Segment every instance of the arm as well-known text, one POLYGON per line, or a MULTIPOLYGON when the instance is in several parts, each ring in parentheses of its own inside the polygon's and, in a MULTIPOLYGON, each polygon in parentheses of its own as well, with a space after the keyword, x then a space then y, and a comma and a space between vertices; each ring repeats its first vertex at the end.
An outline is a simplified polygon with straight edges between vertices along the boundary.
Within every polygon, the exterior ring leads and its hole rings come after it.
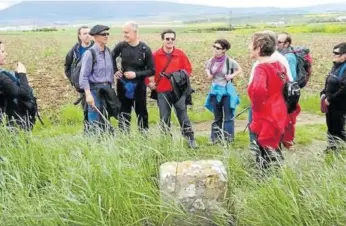
POLYGON ((212 74, 211 75, 210 70, 211 60, 210 59, 206 61, 205 66, 205 72, 207 76, 208 81, 209 80, 212 80, 214 78, 212 74))
POLYGON ((264 106, 265 107, 263 103, 267 100, 267 76, 265 71, 261 66, 257 66, 255 69, 254 73, 254 77, 251 85, 252 87, 251 91, 250 96, 252 103, 252 109, 254 112, 258 112, 262 110, 264 106))
POLYGON ((330 103, 331 102, 335 99, 341 96, 341 95, 345 95, 346 93, 346 69, 342 76, 342 78, 340 82, 340 87, 338 91, 333 94, 329 95, 327 95, 327 99, 330 103))
POLYGON ((135 71, 136 77, 136 78, 140 78, 147 77, 155 75, 155 67, 152 53, 151 49, 147 46, 146 47, 146 56, 145 61, 146 69, 141 71, 135 71))
POLYGON ((65 74, 68 79, 70 79, 71 75, 71 68, 73 61, 73 47, 67 54, 65 58, 65 65, 64 63, 65 70, 65 74))
POLYGON ((85 52, 82 58, 80 75, 79 80, 79 84, 82 90, 83 89, 84 89, 86 94, 89 92, 90 92, 90 88, 89 79, 91 75, 92 65, 92 55, 90 51, 89 50, 85 52))
POLYGON ((244 71, 243 70, 240 66, 238 62, 232 59, 231 60, 230 58, 231 62, 229 66, 230 67, 229 70, 230 72, 233 68, 234 70, 234 72, 229 76, 230 78, 231 79, 240 74, 244 71))
POLYGON ((27 78, 25 73, 18 73, 20 74, 16 74, 20 79, 20 84, 19 86, 12 81, 13 80, 6 76, 3 76, 2 85, 4 94, 9 97, 12 98, 23 97, 21 98, 29 99, 30 97, 30 89, 27 78))
POLYGON ((112 61, 113 61, 114 70, 115 74, 118 70, 116 63, 116 58, 120 55, 121 51, 121 43, 118 43, 111 52, 112 61))

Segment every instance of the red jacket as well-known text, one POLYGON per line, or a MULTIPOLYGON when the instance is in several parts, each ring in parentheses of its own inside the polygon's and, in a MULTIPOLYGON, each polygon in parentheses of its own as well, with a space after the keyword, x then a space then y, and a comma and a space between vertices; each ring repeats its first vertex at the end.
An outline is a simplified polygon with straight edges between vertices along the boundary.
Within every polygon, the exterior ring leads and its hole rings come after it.
MULTIPOLYGON (((170 80, 165 77, 160 78, 159 74, 161 73, 164 68, 168 60, 168 58, 162 48, 161 48, 156 51, 153 54, 155 69, 156 72, 154 77, 156 85, 156 90, 158 93, 172 91, 173 89, 170 80)), ((184 69, 188 73, 189 77, 192 72, 192 67, 190 62, 188 58, 182 50, 175 48, 174 49, 172 53, 172 59, 164 73, 170 73, 175 72, 175 71, 184 69)), ((145 78, 145 84, 147 85, 149 82, 149 78, 145 78)))
POLYGON ((278 62, 273 63, 264 63, 260 64, 255 68, 254 77, 248 88, 248 93, 250 98, 253 115, 252 121, 250 127, 251 131, 257 135, 259 145, 266 148, 272 148, 276 149, 278 148, 289 122, 289 116, 287 112, 287 108, 282 91, 285 84, 277 72, 286 72, 285 67, 278 62))

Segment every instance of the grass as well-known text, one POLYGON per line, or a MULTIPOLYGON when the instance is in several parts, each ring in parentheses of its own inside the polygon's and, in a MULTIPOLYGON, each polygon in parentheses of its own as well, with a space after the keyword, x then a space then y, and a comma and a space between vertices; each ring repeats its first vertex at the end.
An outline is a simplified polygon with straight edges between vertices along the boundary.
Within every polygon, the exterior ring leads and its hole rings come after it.
MULTIPOLYGON (((229 178, 228 191, 225 208, 214 220, 215 225, 225 225, 226 220, 233 219, 237 225, 327 225, 343 225, 346 219, 346 215, 343 211, 346 205, 343 201, 346 178, 342 173, 345 169, 345 162, 343 158, 335 160, 332 166, 327 166, 322 157, 296 158, 293 164, 289 159, 286 165, 277 172, 262 181, 257 178, 255 169, 251 164, 250 155, 246 148, 248 143, 248 134, 237 133, 235 144, 229 147, 223 146, 208 146, 206 137, 197 136, 200 148, 196 151, 188 149, 181 136, 174 136, 173 141, 165 137, 160 137, 156 127, 151 129, 149 139, 141 136, 135 131, 129 136, 106 137, 100 140, 84 138, 81 134, 81 126, 75 127, 81 121, 60 119, 57 125, 48 126, 44 129, 37 128, 32 135, 20 134, 16 136, 0 129, 0 145, 1 155, 6 161, 0 163, 0 198, 1 202, 0 225, 144 225, 145 223, 155 225, 165 225, 167 218, 178 218, 185 221, 182 225, 192 224, 193 220, 181 207, 161 206, 158 187, 158 169, 161 164, 168 161, 179 161, 203 159, 219 159, 227 166, 229 178)), ((320 132, 325 127, 313 125, 308 128, 297 127, 297 136, 298 144, 309 145, 316 139, 322 139, 320 132)), ((61 111, 67 116, 74 116, 72 108, 66 107, 61 111)))

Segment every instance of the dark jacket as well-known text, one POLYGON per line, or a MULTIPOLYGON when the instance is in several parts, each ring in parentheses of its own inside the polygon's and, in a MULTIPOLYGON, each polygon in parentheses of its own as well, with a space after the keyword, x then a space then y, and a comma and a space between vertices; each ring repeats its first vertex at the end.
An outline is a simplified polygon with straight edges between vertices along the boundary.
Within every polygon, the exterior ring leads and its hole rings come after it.
POLYGON ((334 65, 327 77, 326 80, 324 89, 320 93, 321 95, 325 94, 327 99, 330 104, 329 109, 337 110, 346 112, 346 106, 345 102, 346 98, 346 68, 344 68, 343 72, 341 71, 343 67, 346 67, 346 62, 342 62, 344 63, 334 63, 334 65))
POLYGON ((185 96, 186 98, 186 102, 184 102, 188 105, 192 105, 192 99, 191 94, 195 92, 194 91, 191 86, 189 77, 186 71, 184 70, 178 70, 178 71, 165 75, 165 76, 171 80, 172 88, 173 86, 173 92, 177 103, 179 101, 181 97, 185 96))
POLYGON ((98 93, 100 100, 102 100, 105 107, 107 111, 109 117, 112 116, 117 119, 120 112, 121 107, 121 103, 117 96, 117 95, 114 89, 112 88, 100 88, 99 90, 98 88, 98 93))
POLYGON ((31 89, 28 83, 28 81, 25 73, 16 73, 15 76, 18 76, 20 79, 19 85, 8 76, 6 75, 4 71, 0 71, 0 108, 4 111, 6 107, 6 113, 10 113, 13 109, 11 108, 11 104, 13 100, 17 98, 26 101, 24 100, 29 100, 31 96, 31 89))
MULTIPOLYGON (((65 69, 65 73, 66 77, 70 80, 71 75, 71 71, 73 63, 80 60, 81 56, 79 52, 79 49, 81 45, 78 41, 70 50, 67 54, 65 58, 65 63, 64 65, 65 69)), ((91 43, 89 47, 89 49, 92 45, 93 47, 94 41, 91 41, 91 43)))

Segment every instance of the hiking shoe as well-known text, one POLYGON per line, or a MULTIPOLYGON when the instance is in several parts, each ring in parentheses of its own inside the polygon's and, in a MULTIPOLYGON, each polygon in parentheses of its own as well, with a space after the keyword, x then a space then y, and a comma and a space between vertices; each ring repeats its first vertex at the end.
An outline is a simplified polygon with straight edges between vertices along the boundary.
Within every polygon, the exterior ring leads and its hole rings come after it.
POLYGON ((188 139, 188 144, 191 149, 195 149, 198 148, 197 144, 194 138, 190 138, 192 139, 188 139))

